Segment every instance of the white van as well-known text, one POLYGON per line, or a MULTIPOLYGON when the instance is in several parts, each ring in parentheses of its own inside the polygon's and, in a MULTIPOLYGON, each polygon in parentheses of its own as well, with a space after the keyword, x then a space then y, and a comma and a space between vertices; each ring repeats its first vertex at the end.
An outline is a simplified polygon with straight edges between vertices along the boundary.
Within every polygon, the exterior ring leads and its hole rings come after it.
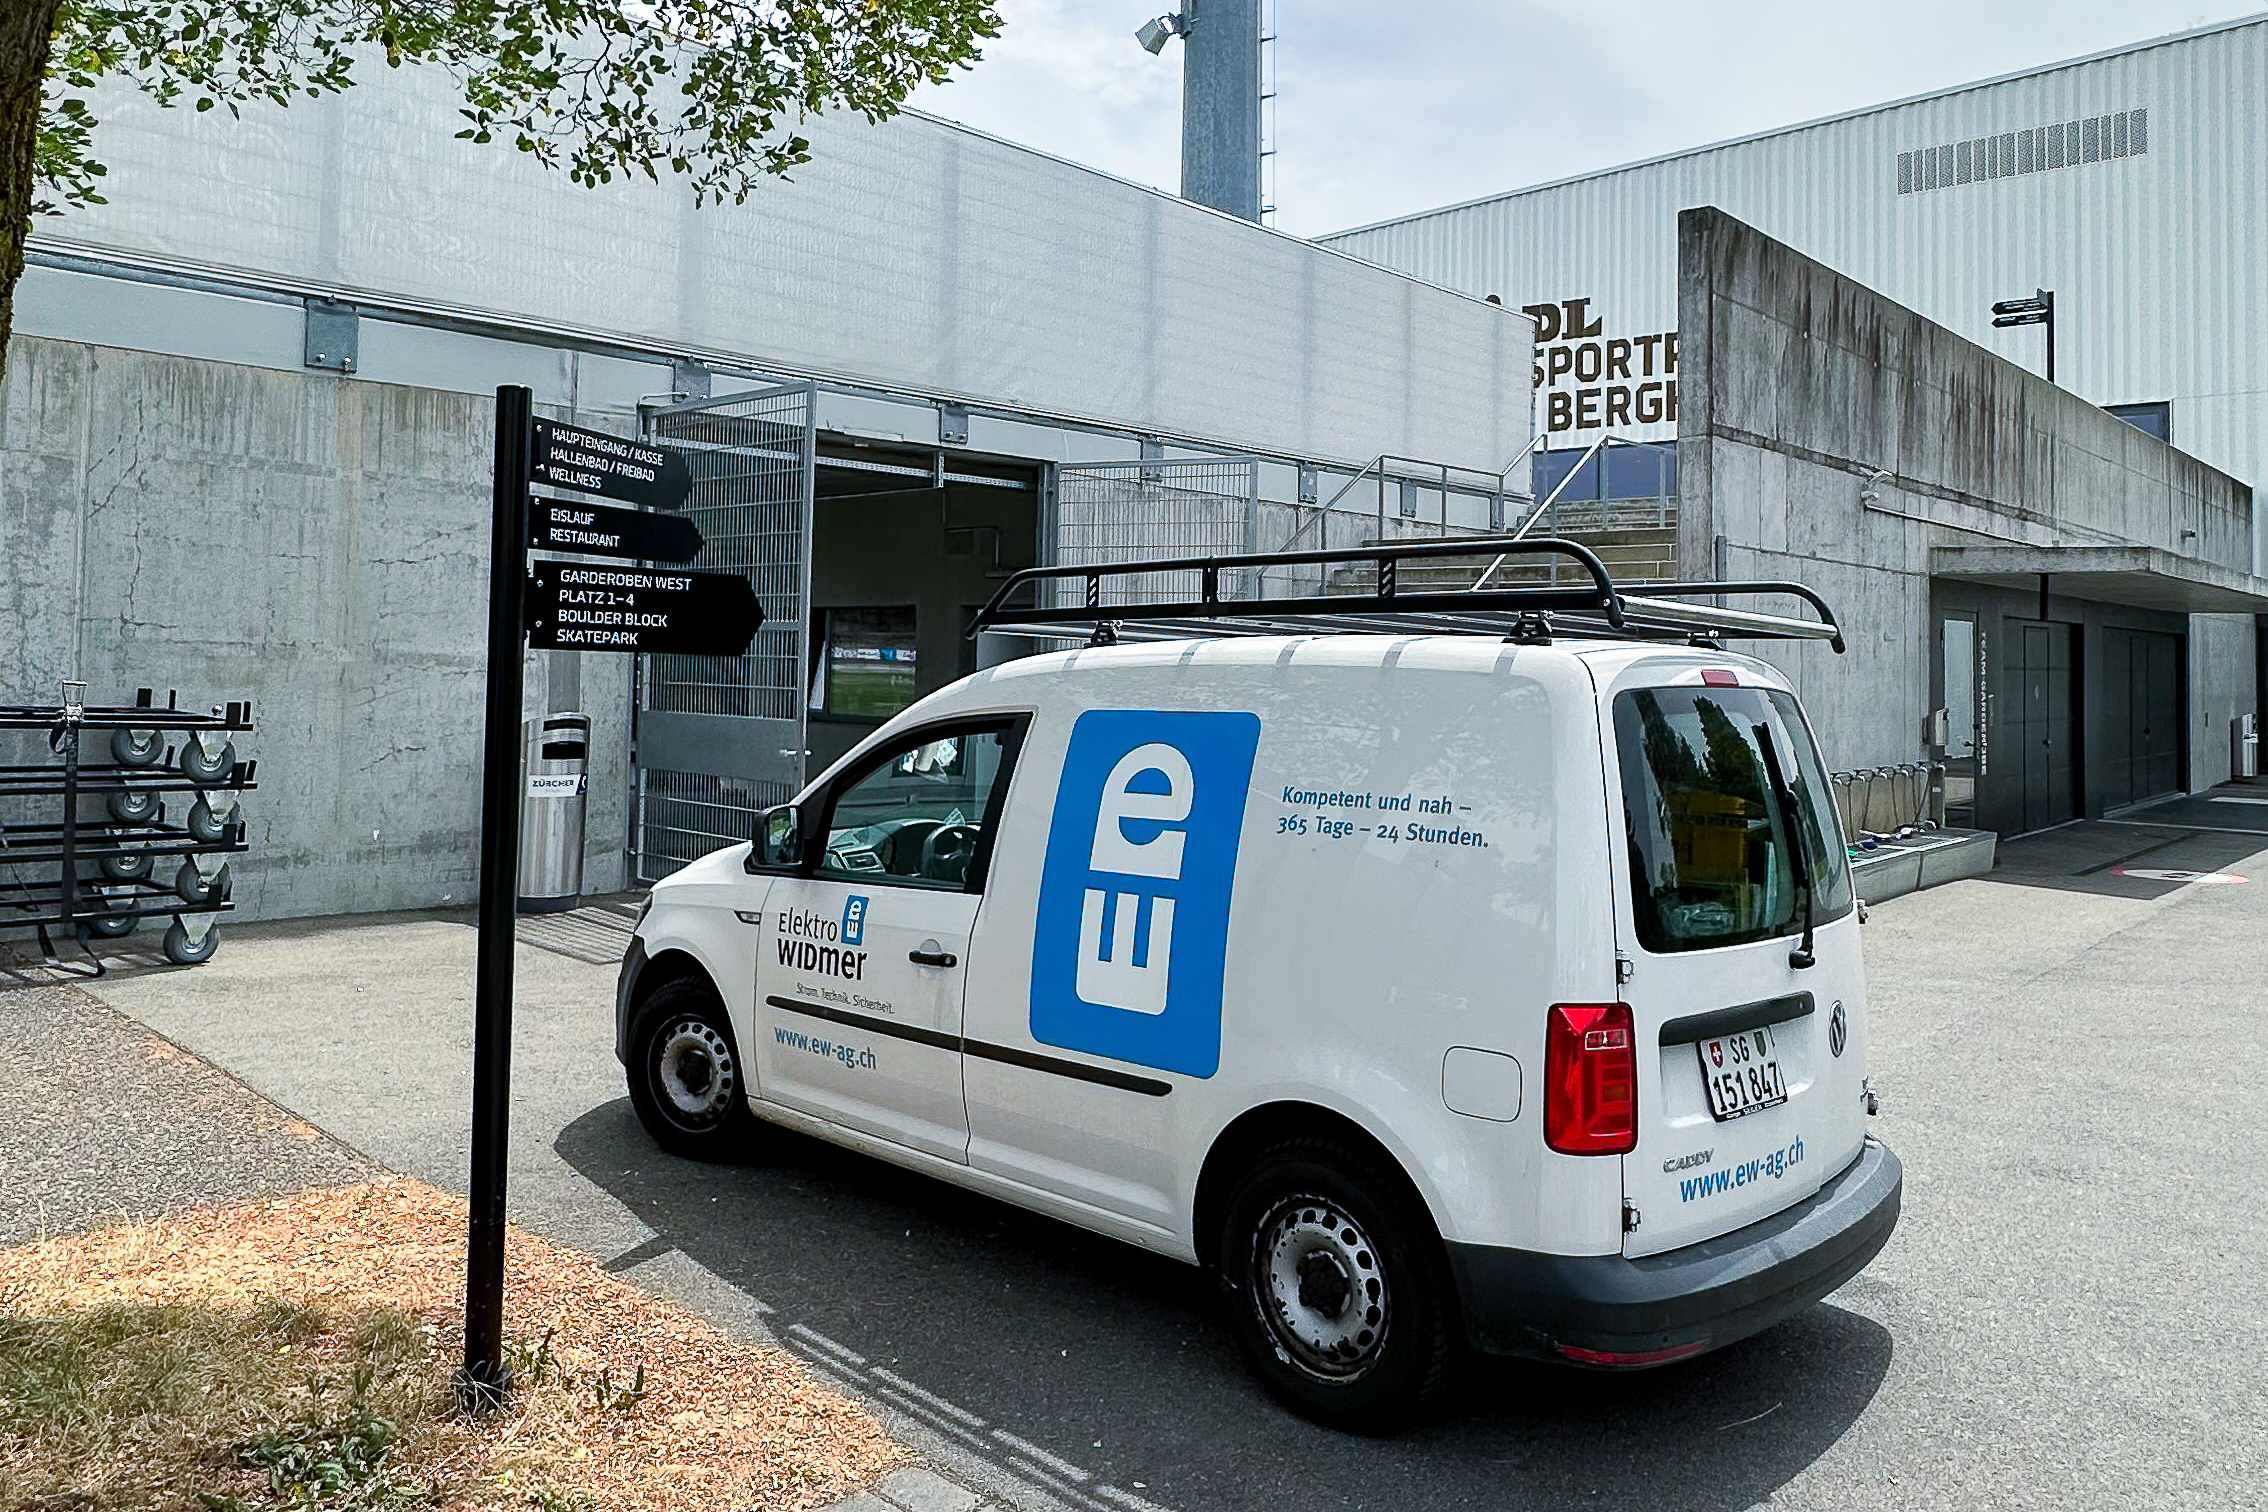
POLYGON ((1716 649, 1712 633, 1832 635, 1834 625, 1678 601, 1740 589, 1693 584, 1626 598, 1581 547, 1533 541, 1460 544, 1577 557, 1593 586, 1394 596, 1393 564, 1439 546, 1271 557, 1270 563, 1378 559, 1380 594, 1224 604, 1213 577, 1256 560, 1041 570, 1018 579, 1085 578, 1089 606, 1113 574, 1202 567, 1209 592, 1193 604, 1099 610, 989 608, 980 623, 1057 630, 1083 615, 1106 643, 995 665, 907 708, 761 824, 757 842, 709 854, 656 886, 620 974, 618 1044, 636 1111, 664 1148, 700 1158, 741 1149, 759 1120, 794 1128, 1219 1273, 1243 1347, 1271 1388, 1303 1412, 1346 1428, 1381 1432, 1422 1409, 1460 1348, 1596 1367, 1652 1367, 1729 1343, 1807 1307, 1856 1273, 1886 1243, 1900 1208, 1900 1163, 1867 1132, 1866 1011, 1853 888, 1827 776, 1793 691, 1769 664, 1716 649), (1461 633, 1366 633, 1414 610, 1461 633))

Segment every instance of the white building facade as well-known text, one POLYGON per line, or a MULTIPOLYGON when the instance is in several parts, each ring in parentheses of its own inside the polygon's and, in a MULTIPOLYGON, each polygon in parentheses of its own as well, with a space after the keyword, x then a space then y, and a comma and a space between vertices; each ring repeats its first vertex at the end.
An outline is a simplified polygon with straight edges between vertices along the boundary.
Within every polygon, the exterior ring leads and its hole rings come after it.
POLYGON ((1552 449, 1584 447, 1601 435, 1660 441, 1676 434, 1677 212, 1711 204, 2034 372, 2046 361, 2041 327, 1993 328, 1991 305, 2046 289, 2057 296, 2056 381, 2091 402, 2116 409, 2186 452, 2258 488, 2268 480, 2268 17, 2258 17, 1328 236, 1322 243, 1469 293, 1497 296, 1538 316, 1538 424, 1552 449))

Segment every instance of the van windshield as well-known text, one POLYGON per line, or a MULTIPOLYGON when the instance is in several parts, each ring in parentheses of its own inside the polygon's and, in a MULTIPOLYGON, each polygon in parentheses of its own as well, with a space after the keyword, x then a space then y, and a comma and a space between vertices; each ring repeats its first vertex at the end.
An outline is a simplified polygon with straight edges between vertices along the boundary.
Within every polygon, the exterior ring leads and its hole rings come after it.
POLYGON ((1819 755, 1793 697, 1758 688, 1679 687, 1625 691, 1615 697, 1613 714, 1619 753, 1637 932, 1643 948, 1658 953, 1709 948, 1802 932, 1805 908, 1789 852, 1789 823, 1772 790, 1759 731, 1767 731, 1795 800, 1796 829, 1815 895, 1814 922, 1825 923, 1852 908, 1852 889, 1844 846, 1819 755))

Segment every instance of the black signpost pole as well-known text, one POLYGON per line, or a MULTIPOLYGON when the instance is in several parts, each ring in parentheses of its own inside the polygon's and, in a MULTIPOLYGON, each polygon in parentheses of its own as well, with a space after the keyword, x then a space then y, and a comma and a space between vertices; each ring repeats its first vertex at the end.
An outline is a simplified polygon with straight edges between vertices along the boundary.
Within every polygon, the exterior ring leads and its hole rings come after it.
POLYGON ((532 392, 526 387, 506 386, 498 389, 494 483, 474 1046, 465 1355, 457 1383, 458 1400, 470 1411, 500 1406, 511 1384, 502 1346, 508 1119, 519 811, 520 734, 524 652, 523 625, 528 533, 527 517, 532 441, 532 392))

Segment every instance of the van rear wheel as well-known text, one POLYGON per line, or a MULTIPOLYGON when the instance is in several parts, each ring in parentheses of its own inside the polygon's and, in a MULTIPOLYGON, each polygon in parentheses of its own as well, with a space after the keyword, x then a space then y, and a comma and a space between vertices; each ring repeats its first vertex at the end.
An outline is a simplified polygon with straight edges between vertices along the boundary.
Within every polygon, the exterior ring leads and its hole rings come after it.
POLYGON ((680 979, 658 986, 641 1007, 631 1026, 627 1072, 629 1097, 642 1124, 664 1150, 688 1158, 719 1163, 745 1157, 756 1122, 746 1104, 747 1084, 724 1006, 706 980, 680 979))
POLYGON ((1327 1136, 1289 1140, 1260 1154, 1227 1200, 1221 1239, 1220 1265, 1233 1293, 1232 1316, 1239 1343, 1271 1391, 1297 1411, 1329 1426, 1365 1435, 1393 1432, 1423 1413, 1444 1385, 1453 1356, 1451 1279, 1430 1219, 1405 1181, 1369 1153, 1327 1136))

